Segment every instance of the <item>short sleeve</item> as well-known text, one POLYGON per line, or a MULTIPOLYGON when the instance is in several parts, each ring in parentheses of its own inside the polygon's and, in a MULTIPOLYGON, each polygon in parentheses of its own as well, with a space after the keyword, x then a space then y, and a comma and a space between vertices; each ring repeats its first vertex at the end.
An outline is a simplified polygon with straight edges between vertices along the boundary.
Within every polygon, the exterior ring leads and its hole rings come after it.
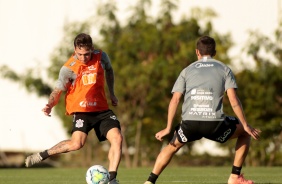
POLYGON ((172 93, 177 92, 179 92, 183 94, 185 93, 186 88, 185 75, 186 71, 187 70, 183 69, 177 79, 173 87, 172 92, 172 93))
POLYGON ((72 79, 75 74, 68 68, 64 66, 60 69, 60 70, 58 79, 55 86, 58 90, 59 89, 63 91, 67 91, 67 89, 69 85, 72 80, 72 79))
POLYGON ((225 85, 225 91, 231 88, 238 88, 235 77, 231 69, 229 69, 227 73, 225 85))

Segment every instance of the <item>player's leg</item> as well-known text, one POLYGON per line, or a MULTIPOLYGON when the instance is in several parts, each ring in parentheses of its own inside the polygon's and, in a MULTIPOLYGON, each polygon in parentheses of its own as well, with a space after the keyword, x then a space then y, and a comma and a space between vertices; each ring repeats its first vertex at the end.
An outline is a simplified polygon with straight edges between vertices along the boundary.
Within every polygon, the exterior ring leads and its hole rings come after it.
POLYGON ((237 139, 237 140, 235 148, 235 152, 234 165, 240 167, 242 166, 248 153, 250 145, 251 140, 251 136, 245 131, 241 123, 240 123, 236 125, 236 130, 234 133, 231 137, 230 139, 238 138, 237 139))
POLYGON ((90 130, 88 126, 89 124, 87 123, 88 115, 84 113, 76 113, 73 118, 73 122, 72 133, 71 139, 62 141, 57 144, 51 148, 42 152, 38 153, 36 153, 27 157, 25 161, 26 167, 29 167, 44 160, 49 157, 56 154, 65 153, 70 151, 74 151, 80 149, 85 144, 87 136, 88 131, 90 130))
POLYGON ((115 114, 110 110, 109 110, 102 112, 93 118, 97 119, 98 124, 97 124, 93 127, 99 140, 99 141, 103 141, 108 140, 110 144, 110 148, 108 153, 109 165, 108 171, 109 171, 110 176, 110 180, 109 184, 117 184, 118 182, 116 179, 117 175, 117 171, 120 163, 122 151, 122 145, 123 137, 121 133, 120 123, 117 118, 115 114))
POLYGON ((72 135, 70 140, 66 140, 62 141, 56 145, 51 148, 47 150, 48 155, 50 156, 62 153, 66 153, 71 151, 75 151, 78 150, 83 147, 86 141, 87 135, 86 133, 79 131, 74 131, 72 135))
POLYGON ((237 140, 235 148, 235 155, 233 164, 232 171, 228 180, 228 184, 235 184, 239 183, 246 184, 252 184, 254 183, 250 180, 246 180, 241 173, 242 166, 245 160, 249 150, 251 140, 251 136, 245 131, 241 123, 240 123, 236 125, 236 130, 232 136, 229 138, 232 139, 237 138, 237 140))
POLYGON ((116 180, 117 172, 120 163, 122 152, 122 142, 123 138, 119 128, 113 128, 109 130, 106 137, 110 144, 110 148, 108 153, 109 165, 110 180, 111 182, 109 183, 118 183, 114 180, 116 180), (113 180, 115 181, 112 181, 113 180))
POLYGON ((198 132, 199 126, 200 125, 198 121, 183 121, 175 127, 175 131, 174 135, 172 139, 168 145, 162 149, 157 158, 152 171, 150 174, 149 178, 147 180, 144 184, 154 184, 156 181, 158 177, 170 162, 172 158, 178 150, 186 144, 186 143, 201 139, 202 137, 201 133, 198 132))
POLYGON ((113 128, 109 130, 107 134, 107 140, 109 141, 110 145, 109 153, 108 154, 108 158, 110 163, 109 168, 110 171, 116 171, 119 165, 121 157, 122 151, 122 140, 123 138, 121 134, 119 129, 117 128, 113 128))
POLYGON ((236 117, 226 116, 225 120, 222 122, 217 122, 218 125, 214 127, 216 128, 212 131, 213 133, 205 137, 212 140, 217 142, 224 143, 229 140, 237 138, 237 140, 235 150, 235 156, 231 174, 228 181, 228 184, 252 184, 253 182, 249 180, 244 179, 244 178, 241 174, 241 172, 242 166, 248 153, 249 148, 250 144, 250 137, 248 133, 244 131, 244 129, 242 125, 236 117))
POLYGON ((175 135, 173 139, 167 146, 166 146, 163 148, 157 157, 157 158, 152 171, 148 179, 145 183, 146 184, 154 184, 156 181, 158 177, 170 162, 175 153, 184 145, 184 143, 180 143, 177 139, 175 135))
POLYGON ((173 142, 171 142, 166 146, 162 149, 157 158, 154 166, 152 172, 157 175, 160 175, 165 168, 169 163, 174 155, 184 144, 185 143, 181 143, 176 139, 174 139, 173 142))
POLYGON ((64 153, 77 150, 81 148, 82 148, 86 141, 87 135, 86 133, 79 131, 74 131, 70 140, 65 140, 60 142, 51 148, 42 152, 38 153, 36 153, 27 157, 25 161, 26 167, 29 167, 35 164, 39 163, 44 160, 53 155, 64 153))

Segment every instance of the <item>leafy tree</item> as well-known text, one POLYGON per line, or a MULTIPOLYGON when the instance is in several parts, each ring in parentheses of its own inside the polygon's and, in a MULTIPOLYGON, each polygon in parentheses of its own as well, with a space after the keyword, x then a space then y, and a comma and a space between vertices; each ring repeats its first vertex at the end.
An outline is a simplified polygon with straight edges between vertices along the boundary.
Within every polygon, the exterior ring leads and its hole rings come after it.
POLYGON ((253 124, 261 128, 262 132, 262 137, 260 142, 253 142, 254 149, 251 150, 251 156, 259 158, 258 163, 253 163, 256 165, 274 165, 277 161, 281 160, 281 151, 282 129, 282 96, 281 92, 282 80, 282 75, 281 71, 282 67, 282 23, 275 33, 275 40, 273 41, 269 38, 257 32, 250 32, 250 39, 246 48, 247 53, 252 57, 257 67, 253 70, 249 70, 247 69, 241 72, 238 76, 242 82, 240 84, 244 90, 242 95, 244 99, 243 103, 244 103, 249 119, 253 124))
MULTIPOLYGON (((245 48, 244 51, 252 58, 255 63, 255 68, 249 68, 246 67, 236 75, 239 88, 238 93, 243 105, 248 122, 253 126, 261 129, 262 133, 260 141, 253 141, 246 164, 253 165, 281 165, 281 159, 282 121, 282 98, 281 93, 282 79, 282 75, 281 71, 282 67, 282 25, 280 25, 276 31, 274 41, 258 32, 250 32, 250 36, 245 48)), ((230 107, 228 112, 231 112, 230 107)))

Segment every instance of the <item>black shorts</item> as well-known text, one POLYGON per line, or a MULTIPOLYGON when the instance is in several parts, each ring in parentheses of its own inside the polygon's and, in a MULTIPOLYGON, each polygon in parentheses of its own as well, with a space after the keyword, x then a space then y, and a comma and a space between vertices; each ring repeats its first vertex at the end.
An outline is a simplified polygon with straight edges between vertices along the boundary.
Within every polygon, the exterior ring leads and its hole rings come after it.
POLYGON ((93 129, 95 130, 96 135, 100 142, 106 140, 106 136, 108 131, 113 128, 116 128, 121 129, 120 127, 120 123, 115 115, 112 110, 106 110, 108 111, 96 112, 80 112, 74 113, 73 118, 73 125, 72 132, 76 131, 80 131, 86 133, 87 135, 89 131, 93 129))
POLYGON ((175 135, 173 139, 173 140, 177 137, 178 141, 182 143, 190 142, 204 138, 202 137, 218 142, 223 143, 225 142, 232 136, 236 129, 236 124, 239 124, 239 120, 236 117, 226 116, 224 120, 225 121, 192 121, 186 120, 177 125, 175 129, 175 135))

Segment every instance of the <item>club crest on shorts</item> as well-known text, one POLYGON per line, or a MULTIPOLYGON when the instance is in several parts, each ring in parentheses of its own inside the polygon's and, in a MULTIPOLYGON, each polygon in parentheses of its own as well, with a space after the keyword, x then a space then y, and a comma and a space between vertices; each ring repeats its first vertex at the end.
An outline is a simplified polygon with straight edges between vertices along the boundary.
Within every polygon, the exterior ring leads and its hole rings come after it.
POLYGON ((83 127, 84 120, 80 119, 76 120, 76 122, 75 127, 79 128, 83 127))
POLYGON ((112 118, 110 119, 117 120, 117 117, 114 115, 109 117, 112 118))

